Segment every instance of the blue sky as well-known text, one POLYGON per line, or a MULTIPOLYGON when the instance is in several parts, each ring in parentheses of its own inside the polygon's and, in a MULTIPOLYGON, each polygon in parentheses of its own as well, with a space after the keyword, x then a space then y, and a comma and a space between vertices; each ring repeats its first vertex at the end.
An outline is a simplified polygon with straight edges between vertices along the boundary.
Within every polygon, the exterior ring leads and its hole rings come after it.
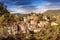
POLYGON ((28 13, 33 12, 40 13, 44 12, 48 10, 56 10, 60 9, 60 0, 0 0, 0 2, 5 3, 3 4, 7 5, 7 9, 12 13, 28 13))

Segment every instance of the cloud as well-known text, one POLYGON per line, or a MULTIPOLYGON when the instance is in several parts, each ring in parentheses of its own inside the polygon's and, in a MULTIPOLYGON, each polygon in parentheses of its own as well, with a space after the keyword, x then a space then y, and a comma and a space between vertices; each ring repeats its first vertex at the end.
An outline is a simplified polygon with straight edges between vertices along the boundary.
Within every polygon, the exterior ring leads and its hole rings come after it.
POLYGON ((26 13, 26 11, 22 8, 18 9, 20 8, 9 8, 9 11, 12 13, 26 13))
POLYGON ((57 3, 50 3, 50 5, 46 5, 48 6, 46 8, 50 10, 59 10, 60 8, 60 3, 59 2, 57 3))
POLYGON ((48 10, 59 10, 60 9, 60 3, 47 3, 43 5, 37 5, 36 7, 35 5, 21 5, 16 8, 13 8, 13 9, 12 8, 9 8, 12 9, 13 12, 10 13, 30 13, 30 12, 42 13, 48 10), (14 11, 13 10, 14 10, 14 11))
POLYGON ((60 0, 44 0, 42 1, 47 1, 52 3, 56 3, 60 2, 60 0))
POLYGON ((30 13, 31 12, 42 13, 48 10, 56 10, 60 9, 60 0, 0 0, 0 1, 5 3, 6 5, 7 3, 8 9, 11 13, 30 13))
POLYGON ((31 12, 41 13, 47 10, 45 7, 46 5, 49 5, 49 3, 47 3, 43 5, 37 5, 36 7, 35 5, 20 5, 20 6, 18 6, 16 8, 15 7, 14 8, 10 8, 10 10, 12 10, 13 12, 10 13, 31 13, 31 12), (13 11, 14 10, 14 11, 13 11))
POLYGON ((36 7, 30 6, 26 6, 26 4, 24 8, 24 5, 19 5, 21 6, 18 6, 15 8, 16 7, 7 9, 12 13, 28 13, 32 12, 35 8, 36 7), (32 8, 31 9, 31 7, 32 7, 32 8))
POLYGON ((46 1, 50 3, 49 5, 46 5, 46 9, 51 10, 60 10, 60 0, 44 0, 42 1, 46 1))
POLYGON ((14 5, 28 5, 32 4, 32 2, 36 1, 34 0, 0 0, 2 2, 14 5))

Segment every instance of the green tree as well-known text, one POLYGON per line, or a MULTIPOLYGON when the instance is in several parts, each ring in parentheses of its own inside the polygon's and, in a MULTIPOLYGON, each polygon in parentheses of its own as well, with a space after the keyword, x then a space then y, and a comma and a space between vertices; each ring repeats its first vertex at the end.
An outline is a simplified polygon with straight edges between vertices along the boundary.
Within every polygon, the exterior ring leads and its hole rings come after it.
POLYGON ((10 12, 7 10, 7 6, 6 6, 2 3, 0 1, 0 15, 2 15, 8 13, 10 12))

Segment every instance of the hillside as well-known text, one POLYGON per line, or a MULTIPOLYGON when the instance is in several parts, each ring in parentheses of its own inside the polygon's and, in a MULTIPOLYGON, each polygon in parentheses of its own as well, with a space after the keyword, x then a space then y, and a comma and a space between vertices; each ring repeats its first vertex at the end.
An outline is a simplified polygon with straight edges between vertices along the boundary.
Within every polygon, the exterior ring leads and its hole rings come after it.
POLYGON ((43 13, 45 15, 60 15, 60 10, 49 10, 43 13))

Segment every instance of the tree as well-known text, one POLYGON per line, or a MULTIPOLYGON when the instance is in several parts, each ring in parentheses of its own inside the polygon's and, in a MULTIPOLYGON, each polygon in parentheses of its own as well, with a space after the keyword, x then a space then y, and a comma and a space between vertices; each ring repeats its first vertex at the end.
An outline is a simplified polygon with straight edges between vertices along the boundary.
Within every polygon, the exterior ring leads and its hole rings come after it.
POLYGON ((6 13, 9 13, 8 9, 7 11, 7 6, 6 6, 2 3, 0 1, 0 15, 2 15, 6 13))

